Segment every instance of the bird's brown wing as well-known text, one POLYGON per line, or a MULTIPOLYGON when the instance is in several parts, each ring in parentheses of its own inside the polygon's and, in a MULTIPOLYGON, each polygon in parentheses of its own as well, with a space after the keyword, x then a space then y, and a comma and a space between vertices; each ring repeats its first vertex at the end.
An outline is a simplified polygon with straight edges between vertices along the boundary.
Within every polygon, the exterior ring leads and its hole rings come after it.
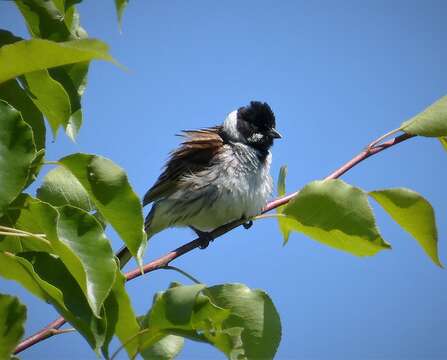
POLYGON ((143 206, 174 193, 179 187, 182 176, 186 174, 196 173, 210 166, 213 159, 222 149, 224 142, 221 136, 222 126, 215 127, 197 130, 187 130, 182 132, 180 136, 185 137, 185 141, 177 149, 172 152, 168 161, 165 166, 164 170, 155 183, 148 191, 145 195, 143 201, 143 206))

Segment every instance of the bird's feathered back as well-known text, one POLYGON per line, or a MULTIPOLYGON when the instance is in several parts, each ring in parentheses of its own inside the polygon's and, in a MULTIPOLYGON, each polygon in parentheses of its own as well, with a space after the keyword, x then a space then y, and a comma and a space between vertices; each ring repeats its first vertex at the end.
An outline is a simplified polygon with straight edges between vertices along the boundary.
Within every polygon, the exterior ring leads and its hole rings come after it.
POLYGON ((177 149, 171 152, 170 157, 165 165, 164 170, 155 183, 148 191, 144 197, 143 202, 143 206, 174 193, 181 184, 181 179, 183 175, 192 174, 196 173, 210 166, 213 159, 219 152, 222 148, 224 141, 222 137, 222 126, 216 126, 214 127, 196 130, 186 130, 178 135, 186 138, 177 149))

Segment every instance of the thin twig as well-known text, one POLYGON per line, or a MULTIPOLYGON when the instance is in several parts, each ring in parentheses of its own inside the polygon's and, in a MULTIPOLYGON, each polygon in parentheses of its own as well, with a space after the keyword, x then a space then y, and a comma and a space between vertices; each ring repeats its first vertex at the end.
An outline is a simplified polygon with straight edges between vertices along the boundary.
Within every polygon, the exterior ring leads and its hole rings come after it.
MULTIPOLYGON (((168 266, 170 262, 179 257, 202 245, 202 241, 199 237, 194 240, 185 244, 157 259, 143 266, 143 272, 138 268, 126 273, 126 280, 130 281, 147 273, 168 266)), ((415 136, 415 135, 403 134, 376 146, 368 147, 342 166, 326 177, 325 180, 338 178, 355 166, 369 157, 398 144, 415 136)), ((35 334, 21 342, 15 350, 13 354, 17 354, 29 347, 47 338, 47 334, 53 329, 57 329, 65 323, 65 319, 60 317, 35 334)), ((239 220, 219 227, 210 233, 211 238, 215 239, 243 224, 245 221, 239 220)), ((298 191, 272 201, 266 205, 261 214, 263 214, 289 202, 292 198, 296 196, 298 191)), ((383 136, 378 139, 385 138, 383 136)), ((384 135, 389 136, 389 133, 384 135)))
POLYGON ((203 283, 185 271, 179 268, 174 266, 167 265, 163 267, 160 269, 171 270, 178 272, 188 278, 193 282, 197 284, 203 284, 203 283))
POLYGON ((14 354, 17 354, 26 349, 47 338, 52 336, 52 331, 59 329, 60 327, 64 325, 66 321, 62 316, 49 324, 38 332, 21 342, 15 349, 14 354))
POLYGON ((370 149, 372 148, 387 138, 401 131, 401 128, 397 128, 397 129, 392 130, 385 134, 381 136, 369 144, 366 148, 366 149, 370 149))

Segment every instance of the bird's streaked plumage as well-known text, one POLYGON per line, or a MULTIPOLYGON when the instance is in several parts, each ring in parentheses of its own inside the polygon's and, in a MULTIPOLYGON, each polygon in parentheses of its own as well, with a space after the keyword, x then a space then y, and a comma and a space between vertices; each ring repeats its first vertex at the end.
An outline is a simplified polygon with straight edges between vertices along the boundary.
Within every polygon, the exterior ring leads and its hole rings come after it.
POLYGON ((235 220, 252 217, 259 213, 272 193, 272 179, 269 173, 271 155, 269 150, 273 143, 273 139, 281 137, 275 129, 275 117, 270 107, 265 103, 253 101, 248 105, 230 113, 222 125, 204 129, 184 131, 182 135, 185 139, 179 147, 173 151, 162 173, 144 197, 143 204, 153 203, 152 208, 146 219, 145 229, 149 237, 165 228, 175 226, 188 226, 201 231, 208 231, 235 220))
MULTIPOLYGON (((272 192, 272 179, 269 172, 271 160, 270 149, 275 138, 282 138, 275 128, 276 123, 274 114, 267 103, 252 101, 250 104, 230 113, 221 125, 204 129, 183 131, 184 140, 178 148, 172 151, 162 173, 143 198, 143 206, 152 203, 152 207, 145 221, 145 230, 149 238, 168 227, 191 227, 203 237, 206 232, 235 220, 248 219, 260 213, 272 192)), ((129 251, 125 246, 116 255, 120 261, 122 267, 132 258, 129 251)), ((209 239, 203 238, 205 247, 209 239)))

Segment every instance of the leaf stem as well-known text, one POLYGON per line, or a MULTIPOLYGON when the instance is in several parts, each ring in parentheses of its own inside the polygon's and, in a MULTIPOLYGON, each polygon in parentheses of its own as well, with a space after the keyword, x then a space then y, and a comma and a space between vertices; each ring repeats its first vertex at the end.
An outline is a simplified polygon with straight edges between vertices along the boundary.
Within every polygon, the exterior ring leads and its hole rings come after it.
POLYGON ((29 237, 37 239, 51 246, 51 243, 46 239, 45 238, 46 234, 35 234, 22 230, 14 228, 12 228, 0 225, 0 235, 12 236, 23 237, 29 237))
POLYGON ((392 130, 385 134, 381 136, 369 144, 366 148, 366 149, 370 149, 374 147, 385 139, 401 131, 401 128, 397 128, 397 129, 392 130))
POLYGON ((271 218, 286 217, 288 217, 284 214, 280 213, 274 213, 272 214, 264 214, 258 215, 253 218, 253 220, 259 220, 271 218))
MULTIPOLYGON (((110 360, 114 360, 121 350, 122 350, 129 344, 140 337, 142 335, 150 331, 150 329, 148 328, 146 328, 132 336, 121 344, 115 351, 110 358, 110 360)), ((137 352, 136 356, 138 354, 137 352)))
POLYGON ((197 284, 203 284, 203 283, 185 271, 179 268, 174 266, 167 265, 163 267, 160 269, 171 270, 178 272, 188 278, 193 282, 197 284))
POLYGON ((45 165, 59 165, 61 164, 57 161, 49 161, 47 160, 42 163, 45 165))

